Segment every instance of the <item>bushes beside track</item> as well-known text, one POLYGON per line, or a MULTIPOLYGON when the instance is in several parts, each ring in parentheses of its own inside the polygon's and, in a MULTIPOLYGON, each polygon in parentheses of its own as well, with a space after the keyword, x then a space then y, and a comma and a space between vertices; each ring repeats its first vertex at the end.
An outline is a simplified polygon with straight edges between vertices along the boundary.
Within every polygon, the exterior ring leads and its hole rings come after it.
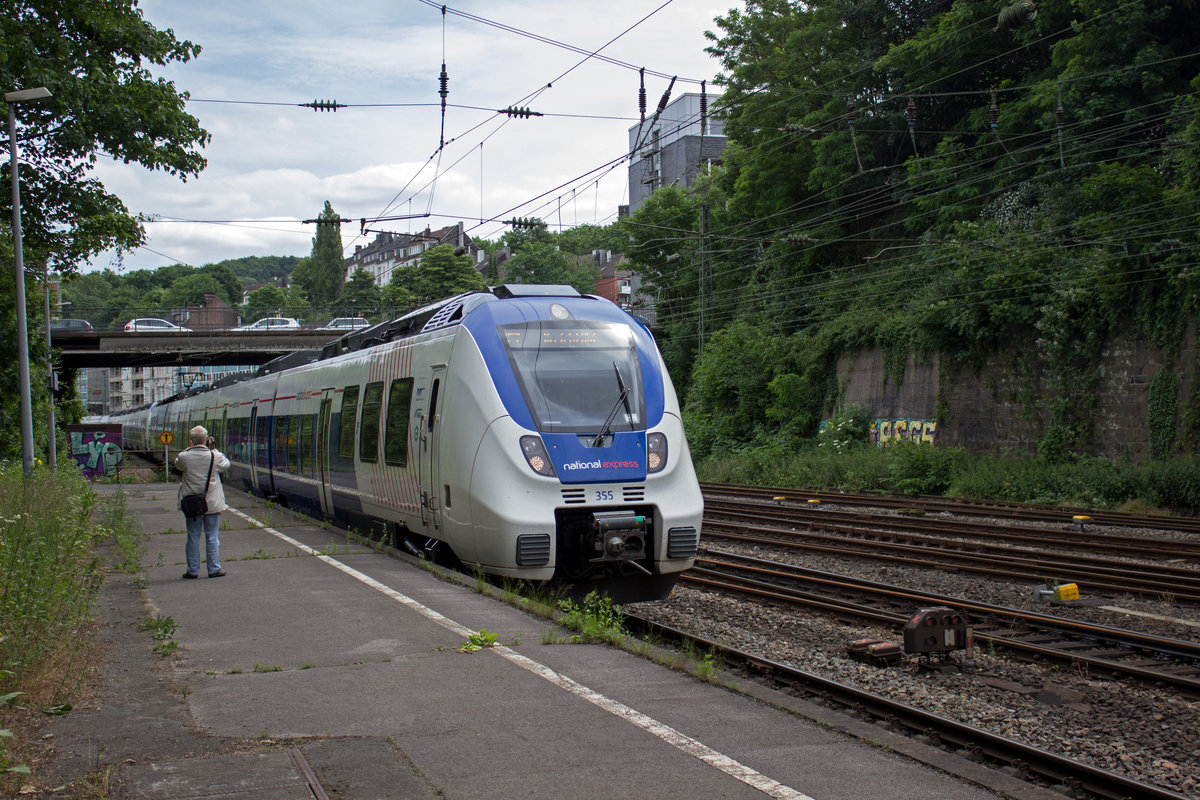
POLYGON ((696 467, 700 480, 856 492, 874 491, 899 494, 929 494, 970 499, 1049 504, 1092 509, 1161 510, 1179 514, 1200 514, 1200 459, 1183 457, 1144 464, 1115 463, 1099 458, 1082 458, 1070 463, 1049 463, 1033 458, 1009 458, 969 453, 957 448, 938 448, 925 444, 902 442, 881 447, 865 445, 840 450, 815 444, 801 449, 765 445, 717 454, 698 461, 696 467))

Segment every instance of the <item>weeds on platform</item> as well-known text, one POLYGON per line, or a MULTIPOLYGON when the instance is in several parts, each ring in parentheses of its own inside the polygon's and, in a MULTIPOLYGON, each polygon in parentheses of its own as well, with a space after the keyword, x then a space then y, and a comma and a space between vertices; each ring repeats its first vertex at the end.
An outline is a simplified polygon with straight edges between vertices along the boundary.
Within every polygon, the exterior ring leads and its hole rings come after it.
POLYGON ((74 667, 83 637, 77 635, 90 618, 91 609, 101 584, 103 566, 93 554, 93 545, 110 538, 115 542, 122 564, 137 563, 138 539, 130 534, 134 527, 124 504, 124 493, 118 491, 108 503, 98 507, 94 493, 76 470, 64 469, 54 472, 40 467, 26 480, 19 463, 0 464, 0 637, 0 692, 18 688, 29 693, 36 703, 48 702, 78 675, 74 667))
POLYGON ((602 642, 618 646, 623 643, 627 635, 624 625, 624 615, 619 606, 615 605, 610 598, 593 591, 586 595, 581 604, 569 599, 559 600, 558 607, 562 615, 558 621, 565 627, 576 632, 576 636, 572 637, 572 642, 577 643, 602 642))
MULTIPOLYGON (((125 495, 119 489, 103 504, 78 472, 65 466, 55 472, 39 466, 27 479, 19 462, 0 464, 0 694, 9 698, 22 697, 21 705, 48 708, 68 708, 66 700, 86 678, 89 636, 84 635, 102 582, 105 565, 93 552, 100 543, 114 544, 119 568, 140 569, 141 536, 125 504, 125 495)), ((0 772, 0 796, 18 790, 24 776, 0 772)))

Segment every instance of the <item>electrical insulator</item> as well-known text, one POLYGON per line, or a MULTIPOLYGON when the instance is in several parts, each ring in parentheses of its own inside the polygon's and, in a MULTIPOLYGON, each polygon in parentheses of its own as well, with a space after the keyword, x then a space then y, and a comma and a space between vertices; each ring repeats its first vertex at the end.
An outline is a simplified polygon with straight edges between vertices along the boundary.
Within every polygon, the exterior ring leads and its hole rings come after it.
POLYGON ((661 99, 656 112, 661 115, 669 101, 670 95, 677 77, 672 77, 672 78, 668 86, 661 99))
POLYGON ((639 107, 642 118, 644 119, 647 106, 647 97, 644 78, 644 68, 639 69, 640 77, 639 100, 639 107))
POLYGON ((990 126, 994 132, 998 127, 998 106, 997 91, 993 90, 991 94, 990 119, 990 126))
POLYGON ((443 101, 448 97, 448 76, 445 63, 443 61, 439 81, 440 87, 439 94, 443 101))
POLYGON ((511 106, 507 108, 499 110, 498 113, 505 114, 511 117, 518 118, 528 118, 532 116, 544 116, 539 112, 535 112, 526 107, 515 107, 511 106))
POLYGON ((514 218, 503 222, 515 229, 525 229, 542 228, 546 224, 537 218, 514 218))
POLYGON ((302 107, 311 108, 315 111, 331 111, 336 112, 338 108, 346 106, 339 104, 335 101, 331 100, 315 100, 309 103, 299 104, 302 107))
POLYGON ((1037 4, 1032 0, 1020 0, 1005 8, 999 13, 996 26, 993 32, 1013 30, 1035 20, 1037 13, 1037 4))
POLYGON ((910 97, 906 110, 906 115, 907 123, 910 129, 915 127, 916 113, 916 108, 914 99, 910 97))
POLYGON ((847 122, 852 129, 855 123, 855 115, 852 101, 848 99, 846 102, 847 122))
POLYGON ((1055 112, 1055 127, 1060 132, 1064 129, 1064 109, 1060 99, 1055 112))

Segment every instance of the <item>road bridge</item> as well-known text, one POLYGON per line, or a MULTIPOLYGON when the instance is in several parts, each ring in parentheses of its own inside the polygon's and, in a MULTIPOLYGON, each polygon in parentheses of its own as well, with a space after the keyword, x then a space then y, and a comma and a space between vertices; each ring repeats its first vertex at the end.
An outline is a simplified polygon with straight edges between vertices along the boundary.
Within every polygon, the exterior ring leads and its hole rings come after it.
POLYGON ((166 332, 82 331, 51 331, 51 345, 62 353, 59 362, 63 368, 111 367, 260 365, 282 355, 300 350, 319 349, 340 337, 342 333, 310 329, 253 332, 226 330, 166 332))

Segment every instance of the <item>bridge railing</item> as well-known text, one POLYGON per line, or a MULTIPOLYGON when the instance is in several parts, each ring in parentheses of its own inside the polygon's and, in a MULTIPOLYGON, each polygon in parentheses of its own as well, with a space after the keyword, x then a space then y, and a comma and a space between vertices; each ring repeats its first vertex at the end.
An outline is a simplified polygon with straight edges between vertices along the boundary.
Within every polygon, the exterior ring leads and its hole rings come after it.
POLYGON ((346 317, 360 317, 372 324, 401 316, 409 311, 410 307, 360 306, 334 306, 318 309, 310 307, 286 307, 274 309, 251 308, 157 307, 128 307, 117 309, 105 306, 89 307, 75 305, 65 307, 51 318, 53 330, 88 329, 71 320, 79 320, 87 323, 95 331, 123 331, 130 320, 147 318, 160 319, 196 332, 226 330, 252 323, 267 317, 281 317, 295 319, 304 329, 319 329, 334 319, 346 317))

